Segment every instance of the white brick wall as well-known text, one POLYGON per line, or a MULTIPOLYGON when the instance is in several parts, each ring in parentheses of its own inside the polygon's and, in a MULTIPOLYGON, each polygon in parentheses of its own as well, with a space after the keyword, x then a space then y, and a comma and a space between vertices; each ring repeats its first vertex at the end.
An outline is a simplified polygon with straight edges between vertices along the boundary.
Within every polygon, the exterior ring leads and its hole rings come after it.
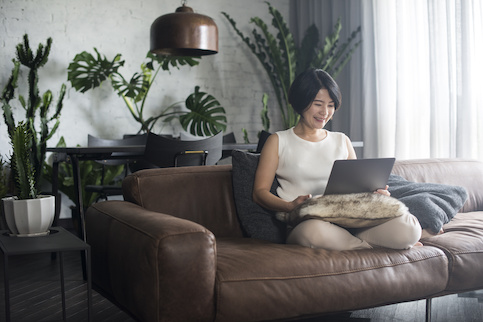
MULTIPOLYGON (((76 54, 84 50, 93 53, 93 46, 111 59, 119 52, 126 63, 121 72, 129 79, 139 68, 149 48, 149 32, 151 23, 159 16, 173 12, 182 3, 177 0, 144 0, 140 1, 122 0, 0 0, 0 91, 4 88, 13 66, 11 61, 14 56, 16 45, 21 42, 24 32, 29 35, 31 47, 36 48, 40 42, 45 43, 48 37, 53 37, 53 44, 48 63, 41 72, 39 85, 41 93, 50 88, 56 100, 62 82, 68 86, 59 130, 49 143, 52 147, 63 135, 68 145, 87 145, 87 134, 108 138, 119 138, 125 133, 134 133, 139 126, 131 117, 123 101, 113 92, 108 82, 101 88, 82 94, 72 89, 67 81, 67 67, 76 54)), ((258 16, 270 23, 270 16, 264 0, 191 0, 186 4, 198 12, 212 17, 219 27, 219 54, 204 57, 199 66, 192 68, 187 67, 160 74, 149 95, 147 110, 152 111, 159 107, 183 100, 191 93, 196 85, 217 98, 226 110, 228 122, 228 132, 233 131, 238 141, 242 141, 241 128, 247 128, 251 141, 256 142, 256 133, 262 128, 260 115, 262 93, 267 91, 272 99, 271 103, 272 130, 280 129, 278 108, 269 81, 257 60, 240 40, 220 12, 225 11, 235 19, 239 28, 248 35, 254 27, 248 23, 251 17, 258 16)), ((10 154, 7 131, 2 114, 0 125, 0 152, 4 157, 10 154)), ((289 20, 289 0, 274 0, 270 2, 289 20)), ((180 131, 167 125, 161 132, 180 131)), ((18 120, 23 118, 24 112, 17 107, 18 120)), ((21 79, 20 84, 25 84, 21 79)))

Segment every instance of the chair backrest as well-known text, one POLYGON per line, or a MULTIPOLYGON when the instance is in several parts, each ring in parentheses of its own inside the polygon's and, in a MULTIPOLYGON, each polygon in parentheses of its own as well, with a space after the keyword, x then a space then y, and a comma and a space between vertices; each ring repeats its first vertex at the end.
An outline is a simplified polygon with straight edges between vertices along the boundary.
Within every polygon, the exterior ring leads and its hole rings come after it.
MULTIPOLYGON (((140 145, 145 145, 147 138, 147 134, 140 135, 136 135, 131 137, 127 137, 122 139, 104 139, 93 136, 89 134, 88 137, 88 147, 103 146, 117 146, 140 145)), ((129 158, 131 154, 127 153, 115 152, 117 153, 113 153, 113 156, 120 157, 126 157, 126 159, 119 159, 101 160, 97 161, 106 165, 121 165, 126 163, 129 158)))
POLYGON ((261 151, 266 141, 271 134, 271 133, 264 130, 262 130, 260 134, 259 139, 257 146, 256 153, 261 153, 261 151))
MULTIPOLYGON (((231 132, 226 134, 223 136, 223 144, 228 143, 236 143, 236 139, 234 134, 235 133, 231 132)), ((230 157, 232 152, 229 150, 227 151, 222 151, 222 158, 220 159, 226 159, 224 158, 230 157)))
POLYGON ((144 159, 150 163, 155 167, 193 166, 196 165, 215 165, 221 159, 222 153, 222 145, 223 133, 221 132, 211 137, 199 140, 194 140, 187 141, 168 138, 152 133, 148 134, 145 151, 144 159), (202 151, 201 153, 195 152, 194 154, 193 151, 202 151), (206 158, 205 162, 202 161, 206 158))

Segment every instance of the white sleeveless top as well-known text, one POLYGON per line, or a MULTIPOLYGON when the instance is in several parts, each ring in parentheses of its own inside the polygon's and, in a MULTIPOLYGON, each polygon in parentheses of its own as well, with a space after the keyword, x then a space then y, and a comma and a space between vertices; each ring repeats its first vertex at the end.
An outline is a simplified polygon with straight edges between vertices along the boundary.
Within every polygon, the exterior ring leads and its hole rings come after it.
POLYGON ((327 137, 321 141, 317 142, 306 141, 295 134, 293 128, 287 130, 276 132, 279 139, 279 147, 278 151, 279 161, 278 167, 276 175, 280 185, 277 190, 278 196, 287 201, 291 201, 301 195, 311 194, 314 196, 323 194, 332 168, 333 162, 338 159, 347 159, 349 155, 346 142, 347 138, 345 134, 338 132, 331 132, 327 131, 327 137))

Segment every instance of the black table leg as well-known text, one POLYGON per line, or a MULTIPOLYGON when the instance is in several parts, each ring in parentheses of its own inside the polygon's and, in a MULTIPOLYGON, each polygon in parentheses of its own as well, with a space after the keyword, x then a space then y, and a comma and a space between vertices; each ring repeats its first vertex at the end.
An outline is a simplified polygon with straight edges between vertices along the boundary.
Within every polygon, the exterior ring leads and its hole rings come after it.
POLYGON ((76 206, 78 211, 79 219, 78 230, 79 236, 84 242, 86 241, 85 230, 85 218, 83 205, 82 194, 82 188, 79 161, 76 156, 71 156, 71 160, 73 172, 74 180, 74 188, 76 192, 76 206))
MULTIPOLYGON (((86 243, 85 226, 85 218, 83 205, 82 194, 81 176, 80 172, 79 159, 75 156, 71 156, 71 161, 74 179, 74 186, 77 194, 76 197, 76 206, 78 211, 77 213, 79 217, 78 220, 78 236, 86 243)), ((86 280, 86 252, 81 250, 81 257, 83 273, 84 280, 86 280)))
POLYGON ((64 273, 63 257, 63 253, 62 252, 58 252, 59 256, 60 280, 61 282, 61 291, 62 307, 63 321, 65 321, 67 320, 66 315, 66 307, 65 292, 64 273))
POLYGON ((6 321, 9 322, 10 320, 10 294, 9 283, 8 264, 8 257, 4 252, 4 281, 5 301, 5 307, 6 321))
POLYGON ((86 261, 87 273, 87 291, 88 311, 88 322, 92 321, 92 294, 91 265, 91 255, 90 248, 89 248, 84 252, 86 252, 86 256, 87 262, 86 261))

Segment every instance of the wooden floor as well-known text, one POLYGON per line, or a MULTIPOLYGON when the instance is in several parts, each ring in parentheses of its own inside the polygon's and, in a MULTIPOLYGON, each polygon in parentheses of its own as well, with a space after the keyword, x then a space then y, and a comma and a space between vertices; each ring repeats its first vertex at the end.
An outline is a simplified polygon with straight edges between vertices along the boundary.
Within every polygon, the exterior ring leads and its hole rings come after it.
MULTIPOLYGON (((58 259, 52 260, 50 254, 36 254, 27 256, 15 256, 10 258, 11 320, 15 322, 30 321, 62 321, 62 314, 58 259)), ((425 315, 425 300, 351 312, 319 318, 302 320, 308 322, 325 322, 329 321, 340 322, 353 322, 424 321, 425 315)), ((456 295, 452 295, 433 299, 432 322, 483 322, 483 291, 479 291, 456 295)), ((65 281, 67 313, 67 321, 87 321, 86 285, 83 280, 79 252, 65 252, 64 259, 65 281)), ((134 321, 132 318, 94 290, 93 295, 93 321, 111 321, 115 322, 134 321)), ((0 264, 0 321, 5 321, 4 291, 3 284, 3 262, 0 264)))
MULTIPOLYGON (((26 321, 62 321, 62 304, 60 286, 59 264, 58 258, 53 260, 50 254, 36 254, 32 255, 11 256, 9 260, 11 311, 11 321, 17 322, 26 321)), ((65 287, 66 297, 66 313, 67 321, 77 321, 82 322, 87 321, 87 288, 82 275, 80 252, 64 252, 65 287)), ((115 322, 136 321, 94 290, 92 294, 92 321, 110 321, 115 322)), ((0 315, 0 321, 5 321, 5 302, 3 272, 3 260, 1 264, 0 315)))

